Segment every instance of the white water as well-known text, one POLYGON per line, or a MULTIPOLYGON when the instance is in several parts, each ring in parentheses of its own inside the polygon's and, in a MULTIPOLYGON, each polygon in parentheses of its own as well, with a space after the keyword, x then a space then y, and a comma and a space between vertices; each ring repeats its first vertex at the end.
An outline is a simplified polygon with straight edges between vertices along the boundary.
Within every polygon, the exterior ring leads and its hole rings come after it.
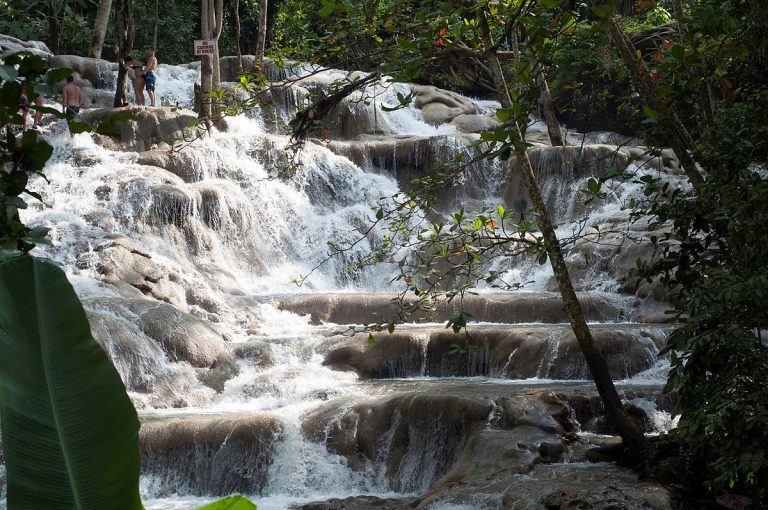
MULTIPOLYGON (((43 195, 44 205, 34 204, 23 219, 50 227, 53 247, 38 250, 62 265, 91 313, 120 331, 135 347, 135 357, 122 359, 117 344, 107 345, 124 380, 130 381, 131 396, 144 418, 180 414, 267 413, 285 424, 263 492, 252 495, 262 509, 281 509, 298 502, 362 494, 395 496, 375 461, 359 472, 350 468, 344 458, 305 438, 299 428, 302 417, 331 397, 352 404, 372 397, 352 372, 338 372, 321 365, 328 347, 329 328, 310 324, 309 318, 282 311, 269 303, 273 297, 300 292, 398 291, 389 266, 352 270, 348 266, 366 255, 382 238, 379 228, 342 257, 335 257, 317 269, 302 289, 290 282, 309 273, 326 258, 328 242, 354 241, 373 216, 377 202, 400 191, 393 175, 375 171, 370 164, 359 165, 319 144, 309 143, 301 154, 301 169, 289 179, 271 179, 271 162, 279 160, 287 137, 265 132, 261 119, 230 118, 230 130, 197 142, 178 155, 186 164, 187 180, 167 171, 138 164, 137 154, 110 151, 95 144, 87 133, 69 138, 62 123, 52 124, 44 132, 56 149, 44 172, 51 183, 38 180, 34 188, 43 195), (201 384, 189 362, 170 360, 137 324, 137 313, 107 300, 124 298, 114 287, 103 283, 98 249, 118 234, 134 241, 168 279, 163 288, 172 304, 182 312, 204 319, 233 346, 256 340, 265 342, 274 361, 265 368, 247 357, 237 360, 239 374, 227 381, 220 394, 201 384), (191 295, 202 296, 217 306, 205 307, 191 295), (154 388, 149 394, 138 389, 142 384, 154 388), (181 400, 181 409, 168 408, 181 400)), ((455 127, 426 125, 419 110, 411 106, 388 115, 378 111, 378 118, 394 136, 438 137, 455 134, 455 127)), ((189 106, 196 70, 162 66, 157 80, 160 104, 189 106)), ((142 477, 142 495, 149 509, 187 509, 216 498, 176 493, 151 476, 142 477)), ((484 165, 481 176, 465 176, 465 186, 486 185, 469 203, 476 208, 493 208, 499 203, 507 176, 499 164, 484 165)), ((522 265, 497 262, 507 281, 530 282, 529 290, 544 290, 552 278, 549 268, 529 261, 522 265)), ((591 212, 594 225, 621 215, 620 207, 639 192, 637 186, 625 186, 611 201, 591 212)), ((586 177, 565 183, 552 178, 544 192, 575 202, 586 177)), ((618 287, 615 279, 600 273, 592 275, 591 288, 611 293, 618 287)), ((421 492, 431 473, 415 459, 409 476, 421 492)), ((538 379, 519 381, 473 378, 477 384, 548 384, 569 382, 538 379)), ((408 92, 399 85, 376 96, 376 104, 396 104, 395 92, 408 92)), ((453 153, 471 151, 454 138, 434 138, 453 153)), ((658 383, 658 370, 649 376, 636 376, 641 384, 658 383)), ((558 229, 561 236, 572 232, 573 225, 565 224, 558 229)), ((555 358, 541 359, 543 374, 555 358)), ((481 101, 479 107, 486 111, 494 105, 481 101)))

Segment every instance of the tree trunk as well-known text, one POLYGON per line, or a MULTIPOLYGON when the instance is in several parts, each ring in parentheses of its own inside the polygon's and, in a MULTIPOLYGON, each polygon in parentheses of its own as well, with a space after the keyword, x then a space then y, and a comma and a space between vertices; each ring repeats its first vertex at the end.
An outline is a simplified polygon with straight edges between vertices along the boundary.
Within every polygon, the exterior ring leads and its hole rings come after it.
MULTIPOLYGON (((132 4, 132 0, 116 0, 115 5, 115 35, 117 40, 118 52, 118 62, 128 55, 132 49, 135 31, 132 4)), ((117 85, 113 106, 120 107, 127 103, 127 83, 128 75, 127 71, 122 64, 119 64, 117 85)))
POLYGON ((259 23, 257 43, 255 59, 258 66, 263 70, 263 62, 265 54, 267 24, 268 0, 260 0, 259 23))
POLYGON ((60 52, 60 46, 59 44, 61 28, 61 20, 59 16, 59 11, 56 6, 56 2, 53 0, 48 0, 48 19, 49 23, 48 46, 51 51, 54 55, 58 55, 60 52))
MULTIPOLYGON (((627 414, 614 385, 605 360, 596 347, 571 280, 553 224, 549 216, 545 202, 541 193, 527 149, 523 145, 519 145, 515 152, 530 197, 538 217, 538 222, 552 269, 560 291, 572 329, 586 361, 606 411, 607 417, 618 431, 634 462, 644 463, 649 449, 647 440, 627 414)), ((505 107, 511 106, 512 102, 500 62, 495 53, 491 51, 487 56, 494 80, 499 101, 505 107)), ((485 13, 481 11, 479 18, 481 31, 488 49, 492 47, 488 25, 485 13)), ((524 140, 519 124, 515 121, 513 135, 520 141, 524 140)))
MULTIPOLYGON (((217 91, 220 87, 221 82, 220 77, 220 65, 219 42, 223 27, 223 0, 216 0, 211 4, 214 8, 213 21, 211 24, 212 36, 215 40, 214 51, 212 66, 211 91, 217 91)), ((211 112, 214 117, 220 117, 220 106, 217 100, 212 100, 211 105, 211 112)))
POLYGON ((543 72, 539 70, 537 78, 537 83, 540 93, 540 100, 542 107, 544 119, 546 124, 550 141, 553 147, 564 146, 565 144, 562 136, 559 122, 557 119, 552 99, 546 78, 543 72))
MULTIPOLYGON (((209 95, 212 90, 212 84, 213 64, 211 55, 201 55, 201 84, 200 88, 201 106, 198 114, 201 119, 211 119, 211 100, 209 95)), ((212 6, 213 0, 201 0, 201 26, 202 38, 206 40, 210 40, 212 34, 210 17, 213 10, 212 6)))
POLYGON ((237 60, 237 65, 236 70, 238 74, 242 73, 244 68, 243 64, 243 60, 241 46, 241 30, 239 10, 239 0, 235 0, 234 5, 235 33, 235 42, 238 59, 237 60))
POLYGON ((657 97, 655 88, 648 71, 642 59, 638 57, 635 47, 618 24, 615 17, 610 17, 607 21, 609 25, 611 40, 632 76, 647 107, 659 115, 659 121, 669 145, 673 150, 688 178, 695 189, 703 182, 703 178, 693 158, 694 143, 689 133, 671 107, 662 104, 657 97))
POLYGON ((90 52, 93 58, 101 58, 102 51, 107 28, 109 21, 110 13, 112 5, 112 0, 100 0, 97 12, 90 52))
POLYGON ((157 49, 157 42, 159 26, 159 0, 155 0, 155 19, 153 35, 152 44, 152 48, 157 49))

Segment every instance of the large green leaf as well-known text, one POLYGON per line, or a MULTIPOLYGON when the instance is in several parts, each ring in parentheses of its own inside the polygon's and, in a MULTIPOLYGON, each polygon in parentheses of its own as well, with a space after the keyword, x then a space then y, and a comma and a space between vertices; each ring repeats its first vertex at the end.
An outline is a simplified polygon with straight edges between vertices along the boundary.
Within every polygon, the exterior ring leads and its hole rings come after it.
POLYGON ((198 510, 257 510, 257 506, 246 498, 241 495, 233 495, 210 504, 199 508, 198 510))
POLYGON ((49 261, 25 255, 0 262, 0 423, 7 470, 7 496, 9 509, 125 510, 142 509, 138 488, 140 463, 138 447, 138 418, 117 372, 101 348, 92 338, 88 321, 79 300, 62 270, 49 261))

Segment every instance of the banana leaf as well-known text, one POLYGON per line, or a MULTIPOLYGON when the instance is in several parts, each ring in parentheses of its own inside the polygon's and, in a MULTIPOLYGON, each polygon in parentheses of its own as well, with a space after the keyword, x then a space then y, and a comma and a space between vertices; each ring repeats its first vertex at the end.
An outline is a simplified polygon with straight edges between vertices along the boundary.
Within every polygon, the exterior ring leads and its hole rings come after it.
POLYGON ((88 321, 78 298, 62 270, 50 261, 23 255, 0 262, 0 425, 7 472, 7 498, 9 510, 24 509, 132 510, 142 508, 138 486, 140 463, 138 444, 138 418, 119 375, 102 349, 92 338, 88 321))

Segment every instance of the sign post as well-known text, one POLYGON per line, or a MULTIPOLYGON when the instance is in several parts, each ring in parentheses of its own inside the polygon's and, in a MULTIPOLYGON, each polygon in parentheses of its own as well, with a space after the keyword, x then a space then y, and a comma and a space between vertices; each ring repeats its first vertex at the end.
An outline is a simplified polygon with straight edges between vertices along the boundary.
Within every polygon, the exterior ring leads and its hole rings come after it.
POLYGON ((214 55, 216 46, 216 39, 210 39, 208 40, 194 40, 194 56, 210 55, 210 56, 214 55))

